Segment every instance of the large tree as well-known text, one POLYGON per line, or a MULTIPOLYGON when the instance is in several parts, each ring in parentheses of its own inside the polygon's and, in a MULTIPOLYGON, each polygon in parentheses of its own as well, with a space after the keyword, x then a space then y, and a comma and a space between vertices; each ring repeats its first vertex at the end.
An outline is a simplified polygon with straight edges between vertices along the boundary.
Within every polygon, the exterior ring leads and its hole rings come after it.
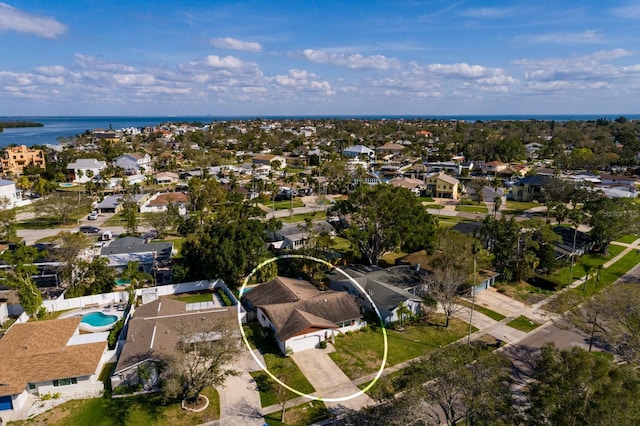
POLYGON ((37 203, 34 203, 33 208, 37 215, 41 216, 52 217, 59 220, 59 223, 66 224, 90 210, 91 199, 79 192, 75 193, 67 192, 55 192, 45 198, 40 199, 37 203))
POLYGON ((425 276, 425 293, 438 303, 445 313, 445 327, 448 327, 450 319, 458 308, 457 297, 468 288, 468 281, 473 269, 473 258, 471 250, 472 244, 472 237, 452 230, 446 230, 439 233, 436 239, 433 258, 429 267, 429 271, 425 276))
POLYGON ((345 231, 345 235, 354 246, 358 248, 362 256, 369 264, 377 265, 380 257, 386 253, 399 248, 405 243, 411 242, 412 249, 430 248, 432 236, 436 228, 436 221, 431 215, 427 214, 424 208, 415 196, 408 189, 383 184, 372 187, 364 185, 358 187, 350 194, 348 199, 338 201, 332 210, 336 214, 349 224, 349 228, 345 231))
POLYGON ((589 214, 588 223, 591 227, 589 233, 596 243, 596 250, 601 253, 608 253, 609 244, 614 240, 626 234, 632 234, 640 231, 640 207, 629 199, 612 199, 603 197, 587 202, 584 209, 589 214))
POLYGON ((37 318, 43 303, 42 294, 31 277, 37 273, 37 268, 34 262, 39 255, 35 248, 19 244, 15 250, 3 252, 1 260, 12 266, 8 269, 4 269, 0 271, 0 283, 15 291, 18 297, 20 303, 26 313, 33 318, 37 318))
POLYGON ((635 425, 640 423, 640 402, 637 397, 640 393, 640 378, 636 369, 629 365, 617 365, 604 357, 596 356, 578 347, 560 351, 549 345, 543 347, 535 368, 534 381, 525 388, 525 394, 529 399, 530 405, 526 412, 526 425, 635 425))
POLYGON ((178 320, 171 332, 177 334, 178 342, 172 353, 161 356, 161 360, 165 365, 163 372, 163 389, 170 396, 198 402, 201 392, 207 388, 223 386, 228 377, 238 374, 236 370, 230 367, 240 352, 240 345, 235 333, 232 321, 220 318, 203 323, 199 320, 195 322, 191 320, 178 320))
POLYGON ((239 285, 242 278, 250 273, 253 268, 263 259, 266 249, 264 243, 265 230, 263 223, 260 219, 264 214, 261 210, 231 195, 226 202, 219 204, 205 222, 198 226, 193 227, 182 247, 183 265, 187 270, 187 276, 191 279, 221 278, 229 285, 233 287, 239 285))

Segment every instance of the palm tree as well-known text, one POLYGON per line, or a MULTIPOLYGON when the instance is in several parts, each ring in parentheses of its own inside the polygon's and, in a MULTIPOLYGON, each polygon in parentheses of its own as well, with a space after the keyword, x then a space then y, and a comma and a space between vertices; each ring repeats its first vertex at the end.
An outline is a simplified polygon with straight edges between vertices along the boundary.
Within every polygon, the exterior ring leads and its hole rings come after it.
POLYGON ((472 320, 475 304, 475 296, 477 281, 477 258, 480 253, 482 249, 482 246, 478 240, 474 238, 471 244, 471 253, 473 257, 473 276, 472 299, 472 303, 470 315, 469 325, 469 329, 467 341, 467 344, 470 348, 470 338, 472 330, 472 320))
POLYGON ((585 218, 585 214, 583 210, 574 208, 569 213, 569 219, 574 230, 573 245, 571 257, 571 262, 569 278, 569 285, 571 284, 573 277, 573 270, 575 257, 576 243, 578 227, 584 222, 585 218))

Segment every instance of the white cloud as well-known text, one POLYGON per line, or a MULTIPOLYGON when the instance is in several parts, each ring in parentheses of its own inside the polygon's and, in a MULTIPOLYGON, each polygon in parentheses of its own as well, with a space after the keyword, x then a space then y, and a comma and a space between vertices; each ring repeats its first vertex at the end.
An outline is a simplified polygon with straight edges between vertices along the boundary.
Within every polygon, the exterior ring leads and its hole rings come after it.
POLYGON ((626 18, 631 19, 640 19, 640 5, 629 5, 629 6, 614 8, 611 11, 612 14, 618 17, 626 18))
POLYGON ((605 38, 603 32, 596 30, 588 30, 581 32, 562 32, 541 34, 525 35, 518 37, 517 39, 532 43, 544 43, 567 44, 591 44, 602 43, 605 38))
POLYGON ((220 57, 216 55, 210 55, 205 58, 204 64, 211 67, 215 68, 232 69, 238 69, 242 68, 244 63, 240 59, 230 56, 220 57))
POLYGON ((5 3, 0 3, 0 31, 16 31, 22 33, 33 34, 39 37, 50 39, 54 39, 67 32, 67 26, 53 18, 29 13, 11 6, 5 3))
POLYGON ((513 10, 510 8, 502 8, 504 9, 497 8, 485 7, 483 8, 473 8, 467 9, 461 12, 461 15, 464 16, 474 18, 497 18, 506 16, 512 13, 513 10))
POLYGON ((303 57, 313 63, 318 63, 329 64, 350 69, 365 70, 386 70, 392 68, 396 68, 400 65, 397 60, 388 58, 382 55, 374 55, 366 57, 360 54, 332 53, 325 51, 306 49, 302 53, 303 57))
POLYGON ((48 76, 60 76, 65 74, 68 72, 67 68, 62 66, 56 65, 52 66, 43 66, 35 67, 34 70, 35 71, 40 74, 48 76))
POLYGON ((255 52, 260 52, 264 49, 260 43, 254 42, 243 41, 229 37, 225 38, 215 38, 210 40, 211 45, 218 48, 225 49, 244 51, 255 52))

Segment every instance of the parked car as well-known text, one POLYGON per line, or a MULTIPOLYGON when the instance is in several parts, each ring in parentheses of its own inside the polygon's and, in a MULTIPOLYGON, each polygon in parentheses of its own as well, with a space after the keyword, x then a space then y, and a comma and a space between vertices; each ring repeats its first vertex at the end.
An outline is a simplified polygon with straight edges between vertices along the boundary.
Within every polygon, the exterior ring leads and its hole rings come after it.
POLYGON ((79 228, 79 232, 86 234, 97 234, 101 231, 99 227, 93 226, 82 226, 79 228))
POLYGON ((98 211, 95 211, 95 210, 91 212, 88 217, 88 220, 97 220, 98 218, 98 211))

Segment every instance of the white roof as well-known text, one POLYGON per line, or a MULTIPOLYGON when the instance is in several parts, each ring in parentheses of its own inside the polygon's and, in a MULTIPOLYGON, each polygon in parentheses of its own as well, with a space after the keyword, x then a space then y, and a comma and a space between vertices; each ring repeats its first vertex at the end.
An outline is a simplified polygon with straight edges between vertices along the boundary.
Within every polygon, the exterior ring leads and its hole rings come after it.
POLYGON ((100 169, 106 167, 106 162, 98 160, 94 158, 89 159, 79 159, 72 163, 68 163, 67 169, 85 169, 98 168, 100 169))

